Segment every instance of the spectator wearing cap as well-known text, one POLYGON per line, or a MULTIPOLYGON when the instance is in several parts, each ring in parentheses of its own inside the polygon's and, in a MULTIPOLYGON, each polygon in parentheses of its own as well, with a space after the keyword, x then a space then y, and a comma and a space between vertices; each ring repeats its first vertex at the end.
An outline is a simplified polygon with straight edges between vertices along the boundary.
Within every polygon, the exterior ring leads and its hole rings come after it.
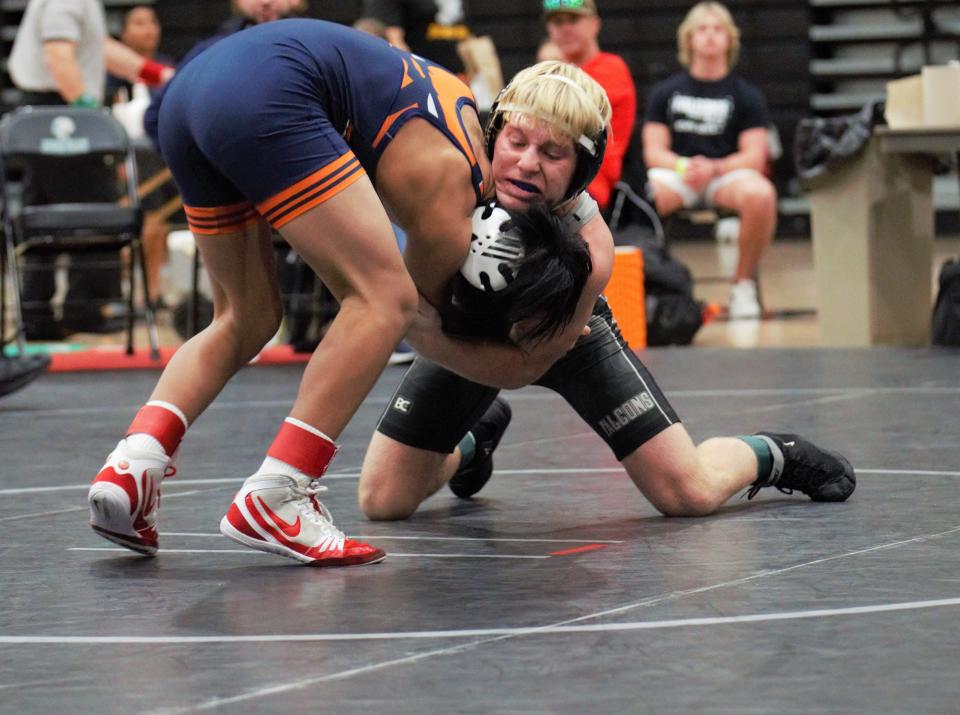
POLYGON ((543 14, 550 42, 558 48, 564 60, 578 66, 600 84, 606 92, 612 108, 611 130, 603 162, 597 176, 588 186, 588 192, 598 203, 601 209, 607 209, 614 185, 620 180, 624 156, 628 149, 636 117, 636 95, 633 77, 625 61, 618 55, 601 51, 598 40, 601 23, 594 0, 543 0, 543 14))

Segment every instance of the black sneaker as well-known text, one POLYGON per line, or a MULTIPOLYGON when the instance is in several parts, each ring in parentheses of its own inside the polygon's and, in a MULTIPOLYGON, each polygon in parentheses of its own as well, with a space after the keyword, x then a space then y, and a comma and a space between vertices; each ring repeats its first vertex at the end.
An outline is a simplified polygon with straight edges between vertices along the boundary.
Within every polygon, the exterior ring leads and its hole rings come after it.
POLYGON ((476 440, 476 451, 471 461, 457 470, 449 481, 450 490, 459 498, 467 499, 479 492, 492 475, 493 466, 492 455, 510 422, 512 415, 511 406, 503 399, 498 396, 470 431, 476 440))
POLYGON ((856 485, 855 472, 849 461, 838 453, 820 448, 796 435, 788 434, 756 433, 760 437, 764 437, 773 441, 783 454, 782 464, 776 457, 772 473, 765 483, 755 482, 748 493, 748 499, 752 499, 762 487, 772 486, 785 493, 791 494, 795 490, 802 492, 815 501, 828 502, 845 501, 853 492, 856 485))

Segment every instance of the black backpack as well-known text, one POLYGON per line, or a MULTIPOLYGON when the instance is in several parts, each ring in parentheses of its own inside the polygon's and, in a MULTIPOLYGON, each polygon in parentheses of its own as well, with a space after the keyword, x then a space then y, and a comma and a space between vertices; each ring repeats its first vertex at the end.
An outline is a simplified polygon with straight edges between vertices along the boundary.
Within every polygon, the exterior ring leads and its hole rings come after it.
POLYGON ((939 277, 939 289, 933 312, 931 326, 931 342, 935 345, 951 347, 960 346, 960 261, 951 258, 943 264, 939 277))
POLYGON ((635 225, 628 225, 613 233, 616 245, 631 245, 640 247, 643 254, 644 288, 648 346, 687 345, 691 343, 696 333, 703 324, 703 304, 693 298, 693 279, 688 267, 672 256, 661 240, 635 225))

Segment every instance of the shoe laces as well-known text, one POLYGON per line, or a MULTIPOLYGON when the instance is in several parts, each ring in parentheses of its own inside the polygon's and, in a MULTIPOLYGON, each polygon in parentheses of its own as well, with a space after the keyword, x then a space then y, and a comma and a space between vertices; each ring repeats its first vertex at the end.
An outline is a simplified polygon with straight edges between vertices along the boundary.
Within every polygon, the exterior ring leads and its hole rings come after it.
POLYGON ((341 549, 346 535, 333 524, 332 513, 316 496, 328 492, 328 487, 320 485, 320 479, 313 479, 306 486, 302 486, 295 480, 291 481, 290 489, 292 494, 289 500, 295 502, 301 514, 312 523, 320 527, 325 533, 327 539, 337 541, 336 546, 341 549))
MULTIPOLYGON (((755 482, 747 492, 746 497, 748 501, 753 499, 760 490, 768 485, 755 482)), ((794 494, 794 489, 777 485, 773 485, 777 490, 785 494, 790 495, 794 494)))

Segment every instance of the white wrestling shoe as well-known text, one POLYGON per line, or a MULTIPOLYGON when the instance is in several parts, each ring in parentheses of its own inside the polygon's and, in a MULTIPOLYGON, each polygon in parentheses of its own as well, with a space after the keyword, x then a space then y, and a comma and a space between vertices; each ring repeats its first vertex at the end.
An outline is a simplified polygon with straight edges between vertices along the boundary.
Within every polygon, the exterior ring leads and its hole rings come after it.
POLYGON ((157 520, 160 501, 161 480, 176 473, 171 459, 161 452, 146 450, 133 450, 123 438, 109 456, 88 491, 88 501, 90 508, 90 525, 100 535, 117 544, 146 555, 154 555, 158 548, 157 520))
POLYGON ((319 481, 306 475, 295 477, 255 474, 247 479, 220 523, 220 531, 229 538, 251 548, 291 558, 306 564, 321 567, 345 566, 377 563, 386 557, 385 552, 367 544, 349 539, 333 524, 331 514, 316 497, 328 488, 319 485, 319 481))

